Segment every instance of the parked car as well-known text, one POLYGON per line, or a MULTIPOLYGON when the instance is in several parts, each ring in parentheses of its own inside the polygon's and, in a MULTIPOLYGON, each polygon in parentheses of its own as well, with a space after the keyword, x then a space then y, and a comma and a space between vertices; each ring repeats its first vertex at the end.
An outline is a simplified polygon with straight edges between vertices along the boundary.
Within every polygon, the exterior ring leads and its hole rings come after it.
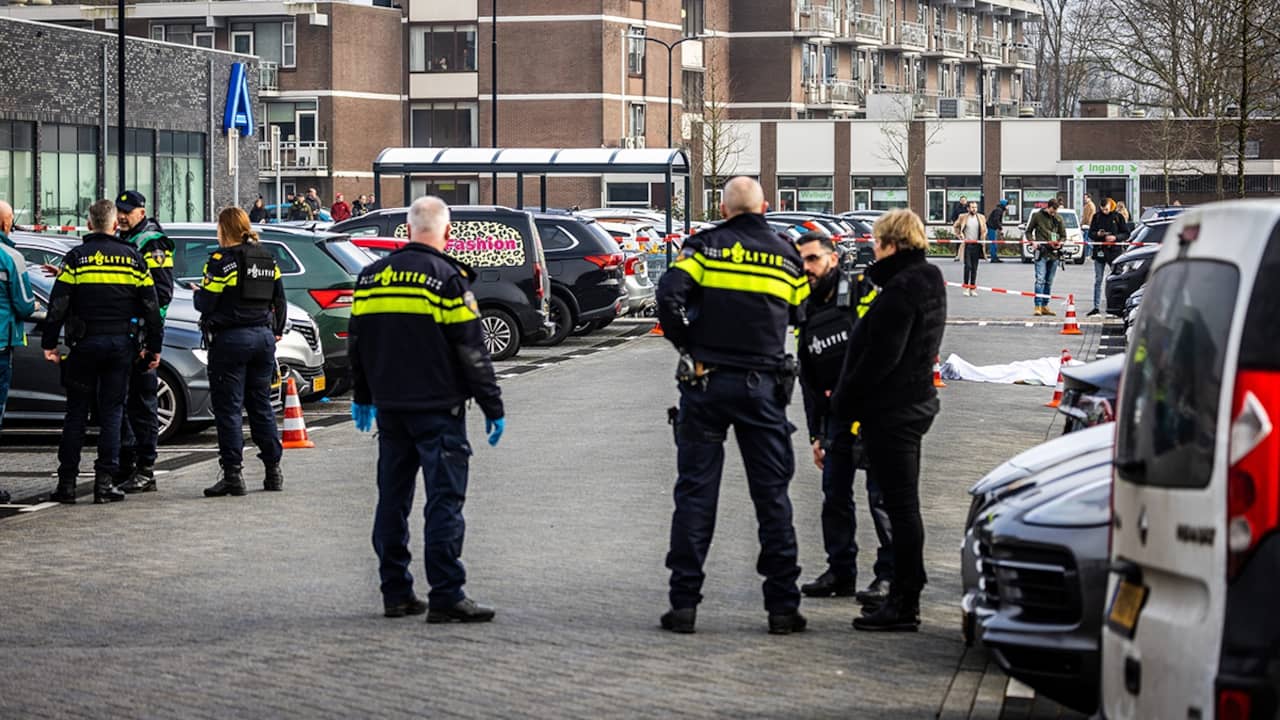
MULTIPOLYGON (((456 206, 451 208, 451 237, 448 252, 476 270, 479 278, 472 286, 480 308, 486 346, 494 360, 504 360, 515 356, 523 342, 533 342, 547 336, 554 327, 549 320, 551 288, 546 259, 532 213, 493 206, 456 206)), ((407 208, 379 209, 334 225, 333 231, 349 234, 357 244, 376 251, 376 246, 389 240, 404 242, 408 239, 407 208)))
MULTIPOLYGON (((347 329, 356 273, 370 260, 370 256, 341 234, 292 228, 275 225, 261 225, 257 227, 263 247, 272 253, 282 274, 288 301, 298 306, 316 322, 325 361, 326 392, 331 395, 342 394, 349 386, 349 362, 347 354, 347 329)), ((212 223, 174 223, 165 226, 166 233, 175 243, 175 276, 183 283, 199 283, 207 257, 217 247, 216 225, 212 223)))
POLYGON ((1067 417, 1063 433, 1069 433, 1102 424, 1113 422, 1115 418, 1114 410, 1124 359, 1122 355, 1113 355, 1106 358, 1081 365, 1062 368, 1064 389, 1058 411, 1067 417))
POLYGON ((586 331, 603 328, 622 312, 626 301, 625 266, 628 257, 618 248, 612 236, 590 217, 565 213, 533 215, 546 256, 551 283, 549 307, 554 330, 540 344, 557 345, 575 330, 586 331))
POLYGON ((867 265, 874 261, 874 253, 871 230, 872 222, 861 219, 828 214, 793 211, 765 213, 765 217, 770 224, 781 223, 807 228, 811 224, 819 224, 839 243, 856 250, 858 254, 857 265, 867 265))
POLYGON ((1175 218, 1156 257, 1128 353, 1117 423, 1109 583, 1102 646, 1102 713, 1112 720, 1131 718, 1271 718, 1276 716, 1280 649, 1280 614, 1276 614, 1276 575, 1280 562, 1280 405, 1280 283, 1280 201, 1214 203, 1189 210, 1175 218))
POLYGON ((1145 223, 1150 222, 1167 221, 1188 210, 1191 206, 1163 205, 1153 205, 1144 207, 1141 215, 1139 221, 1145 223))
POLYGON ((656 286, 649 274, 646 255, 636 253, 624 253, 626 257, 624 264, 624 280, 627 292, 625 314, 646 317, 656 315, 656 286))
POLYGON ((276 211, 277 205, 272 204, 266 206, 268 217, 267 223, 271 224, 282 223, 303 223, 308 222, 333 223, 333 218, 327 209, 322 208, 316 213, 312 221, 290 221, 289 216, 290 204, 280 204, 280 220, 276 220, 276 211))
MULTIPOLYGON (((652 225, 640 220, 606 220, 598 220, 601 228, 611 235, 623 251, 649 255, 665 255, 666 251, 665 237, 652 225)), ((673 254, 680 245, 673 245, 673 254)))
POLYGON ((880 216, 885 214, 888 211, 880 210, 863 209, 842 213, 839 216, 847 220, 852 219, 856 219, 872 225, 880 216))
POLYGON ((1159 245, 1145 245, 1125 252, 1114 261, 1104 282, 1104 293, 1107 313, 1111 315, 1123 316, 1129 297, 1146 282, 1152 261, 1159 250, 1159 245))
MULTIPOLYGON (((1067 231, 1067 236, 1063 244, 1065 258, 1077 264, 1083 264, 1088 255, 1086 248, 1082 229, 1076 211, 1072 209, 1060 208, 1057 215, 1062 218, 1067 231)), ((1024 242, 1019 244, 1022 263, 1032 263, 1035 259, 1033 245, 1024 242)), ((1025 235, 1025 223, 1018 226, 1019 231, 1025 235)))

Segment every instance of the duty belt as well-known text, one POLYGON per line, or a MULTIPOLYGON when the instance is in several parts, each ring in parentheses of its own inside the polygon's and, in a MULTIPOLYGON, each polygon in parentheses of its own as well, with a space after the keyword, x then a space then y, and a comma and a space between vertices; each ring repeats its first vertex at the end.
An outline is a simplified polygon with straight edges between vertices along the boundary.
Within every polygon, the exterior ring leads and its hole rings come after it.
POLYGON ((124 321, 112 321, 86 322, 85 327, 84 336, 105 335, 128 335, 133 333, 136 327, 131 321, 124 321))

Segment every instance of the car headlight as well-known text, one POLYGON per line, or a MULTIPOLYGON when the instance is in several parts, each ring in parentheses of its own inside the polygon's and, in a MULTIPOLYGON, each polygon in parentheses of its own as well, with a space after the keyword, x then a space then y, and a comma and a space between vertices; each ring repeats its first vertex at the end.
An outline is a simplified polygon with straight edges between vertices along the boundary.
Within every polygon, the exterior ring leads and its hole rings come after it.
POLYGON ((1028 524, 1051 527, 1091 527, 1109 524, 1111 517, 1110 505, 1111 483, 1110 478, 1086 485, 1038 507, 1027 513, 1023 520, 1028 524))
POLYGON ((202 364, 208 366, 208 353, 207 349, 195 348, 191 350, 191 354, 202 364))

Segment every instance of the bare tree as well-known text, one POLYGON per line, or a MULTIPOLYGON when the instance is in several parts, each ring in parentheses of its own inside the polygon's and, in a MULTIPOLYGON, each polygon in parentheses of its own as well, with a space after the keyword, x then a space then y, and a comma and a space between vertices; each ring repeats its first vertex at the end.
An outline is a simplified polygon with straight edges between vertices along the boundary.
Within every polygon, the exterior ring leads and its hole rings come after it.
POLYGON ((1220 0, 1222 22, 1238 33, 1237 43, 1227 65, 1230 69, 1229 75, 1237 84, 1230 89, 1230 129, 1232 138, 1230 154, 1234 157, 1236 181, 1235 193, 1239 198, 1246 195, 1245 166, 1253 123, 1258 117, 1273 116, 1280 106, 1280 38, 1273 29, 1280 20, 1280 9, 1272 0, 1220 0))
POLYGON ((1090 90, 1098 91, 1096 52, 1089 42, 1097 21, 1097 14, 1103 7, 1103 0, 1037 0, 1043 15, 1039 22, 1028 25, 1027 33, 1036 53, 1036 68, 1032 82, 1027 85, 1035 101, 1041 102, 1041 113, 1050 117, 1065 117, 1072 116, 1080 99, 1090 90))
POLYGON ((941 121, 936 119, 915 120, 915 110, 912 96, 903 94, 887 101, 887 110, 880 125, 881 141, 878 155, 896 167, 906 179, 908 201, 916 195, 915 168, 923 166, 928 147, 938 144, 942 126, 941 121), (911 142, 912 128, 915 121, 923 124, 923 141, 917 145, 911 142))
MULTIPOLYGON (((728 82, 724 68, 719 65, 709 65, 704 75, 704 101, 701 118, 702 163, 705 183, 718 192, 724 183, 737 173, 739 156, 745 147, 745 141, 737 125, 730 120, 728 105, 728 82)), ((704 213, 710 215, 713 211, 712 207, 704 208, 704 213)))
POLYGON ((1172 204, 1172 187, 1176 176, 1203 173, 1203 164, 1199 159, 1213 154, 1212 143, 1206 140, 1202 132, 1203 127, 1175 115, 1166 109, 1162 116, 1149 123, 1149 130, 1138 143, 1137 149, 1142 156, 1155 159, 1159 164, 1164 196, 1164 205, 1172 204))

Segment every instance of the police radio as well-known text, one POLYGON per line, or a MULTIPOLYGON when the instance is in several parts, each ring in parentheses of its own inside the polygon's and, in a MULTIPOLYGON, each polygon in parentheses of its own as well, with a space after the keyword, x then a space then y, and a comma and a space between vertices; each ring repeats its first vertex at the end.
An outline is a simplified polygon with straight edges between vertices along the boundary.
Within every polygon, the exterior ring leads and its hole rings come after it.
POLYGON ((836 248, 839 255, 838 271, 839 275, 836 294, 836 305, 841 308, 851 308, 854 301, 853 294, 856 284, 855 279, 858 273, 858 254, 856 248, 836 248))

